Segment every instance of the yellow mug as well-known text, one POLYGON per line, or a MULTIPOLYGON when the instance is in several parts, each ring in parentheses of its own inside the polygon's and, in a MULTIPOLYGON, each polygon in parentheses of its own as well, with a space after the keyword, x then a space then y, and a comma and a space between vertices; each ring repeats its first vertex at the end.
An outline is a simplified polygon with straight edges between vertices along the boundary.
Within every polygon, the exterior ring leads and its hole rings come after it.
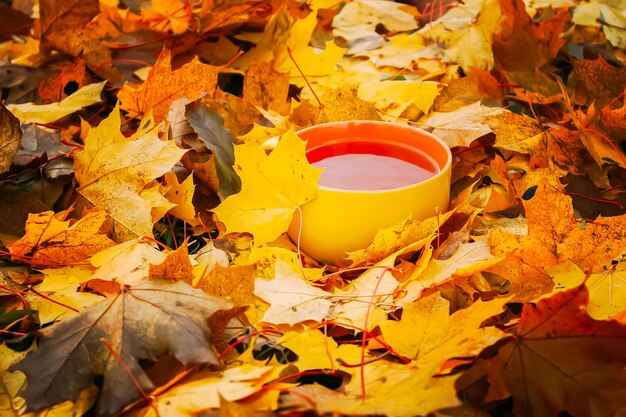
POLYGON ((347 252, 366 248, 380 229, 391 226, 411 216, 417 219, 425 219, 447 210, 449 199, 452 156, 448 146, 439 138, 421 129, 395 123, 375 121, 342 121, 316 125, 297 132, 298 136, 307 142, 307 159, 314 165, 331 167, 331 160, 337 177, 331 178, 324 183, 324 173, 321 178, 316 197, 301 207, 302 217, 296 212, 287 234, 297 243, 299 233, 301 250, 322 263, 341 265, 347 252), (431 172, 426 178, 415 176, 415 180, 403 177, 407 172, 402 171, 402 183, 395 175, 401 171, 394 163, 404 164, 409 162, 421 174, 424 169, 431 172), (343 160, 349 162, 352 175, 340 167, 343 160), (380 166, 379 162, 392 162, 386 173, 384 164, 380 166), (376 185, 380 180, 392 185, 376 185))

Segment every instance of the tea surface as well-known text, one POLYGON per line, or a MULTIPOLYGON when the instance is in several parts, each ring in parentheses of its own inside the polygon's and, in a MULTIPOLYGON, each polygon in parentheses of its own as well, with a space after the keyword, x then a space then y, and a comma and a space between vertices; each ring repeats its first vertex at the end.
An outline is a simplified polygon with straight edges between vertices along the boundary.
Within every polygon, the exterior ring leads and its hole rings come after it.
POLYGON ((404 187, 418 183, 434 176, 438 171, 434 166, 424 167, 392 157, 369 154, 348 153, 342 155, 332 156, 313 163, 315 167, 325 168, 319 180, 319 184, 327 187, 348 190, 384 190, 404 187))

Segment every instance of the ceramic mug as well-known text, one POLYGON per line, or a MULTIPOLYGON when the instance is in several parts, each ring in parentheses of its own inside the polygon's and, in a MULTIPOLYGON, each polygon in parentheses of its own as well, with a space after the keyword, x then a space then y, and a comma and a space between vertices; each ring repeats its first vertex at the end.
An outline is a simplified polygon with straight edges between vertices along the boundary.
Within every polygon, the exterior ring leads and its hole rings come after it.
MULTIPOLYGON (((321 177, 316 198, 301 206, 302 222, 297 210, 288 232, 290 238, 296 243, 300 232, 300 245, 302 250, 320 262, 341 265, 346 252, 366 248, 379 230, 393 225, 411 216, 417 219, 424 219, 446 211, 449 201, 452 156, 448 147, 441 139, 421 129, 396 123, 376 121, 342 121, 316 125, 297 132, 298 136, 307 142, 306 155, 310 163, 324 165, 331 157, 357 154, 359 159, 375 155, 399 160, 433 172, 425 178, 416 176, 415 180, 393 185, 396 180, 394 167, 388 172, 376 168, 373 160, 370 168, 368 159, 363 159, 364 167, 354 166, 350 168, 361 172, 362 180, 354 178, 354 186, 340 182, 324 185, 321 177), (378 180, 384 181, 390 176, 391 185, 381 187, 378 180)), ((350 174, 346 174, 341 181, 346 180, 350 183, 350 174)), ((339 164, 345 159, 335 159, 339 164)), ((338 172, 341 178, 341 165, 338 172)))

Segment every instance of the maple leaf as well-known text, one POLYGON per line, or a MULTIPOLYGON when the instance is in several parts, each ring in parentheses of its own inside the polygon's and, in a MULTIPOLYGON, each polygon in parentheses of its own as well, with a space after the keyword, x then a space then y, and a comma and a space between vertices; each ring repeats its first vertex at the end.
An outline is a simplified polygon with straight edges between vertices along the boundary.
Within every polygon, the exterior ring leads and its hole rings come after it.
POLYGON ((6 172, 10 167, 14 157, 19 149, 22 136, 22 132, 20 128, 20 122, 7 108, 0 104, 0 173, 6 172))
POLYGON ((289 113, 290 105, 288 98, 289 90, 289 75, 286 73, 281 73, 273 69, 272 64, 259 59, 252 61, 244 79, 244 84, 243 91, 244 99, 255 105, 263 108, 267 110, 272 110, 284 115, 289 113))
POLYGON ((289 227, 294 213, 297 207, 313 199, 317 190, 317 183, 322 169, 312 167, 308 162, 305 155, 305 142, 298 138, 292 130, 281 136, 278 146, 268 156, 256 145, 244 144, 235 147, 235 168, 242 181, 242 188, 239 193, 229 196, 213 211, 225 225, 228 232, 248 232, 254 235, 256 244, 260 244, 274 240, 289 227))
POLYGON ((346 4, 335 16, 333 20, 333 34, 337 37, 343 38, 348 44, 348 53, 352 54, 380 47, 384 44, 383 36, 377 32, 377 25, 383 25, 388 31, 395 32, 410 31, 418 29, 416 18, 417 10, 405 5, 378 0, 356 0, 346 4))
MULTIPOLYGON (((146 129, 148 133, 137 131, 138 136, 126 138, 119 132, 120 118, 119 109, 117 106, 111 114, 96 127, 91 129, 86 137, 84 149, 76 153, 74 159, 76 180, 79 184, 78 193, 90 203, 102 208, 116 222, 114 231, 118 240, 127 240, 139 236, 152 236, 152 225, 160 216, 155 219, 152 213, 153 207, 164 207, 171 208, 171 204, 160 194, 159 186, 154 179, 166 173, 181 157, 186 152, 171 142, 160 140, 155 130, 146 129), (125 204, 119 204, 122 199, 125 204)), ((144 123, 152 127, 149 121, 144 123)))
POLYGON ((51 211, 35 214, 29 214, 25 228, 27 233, 20 239, 7 246, 8 250, 15 259, 26 260, 34 266, 40 265, 54 266, 74 264, 85 260, 97 252, 115 244, 106 235, 106 213, 99 208, 85 213, 82 218, 74 222, 64 220, 69 214, 69 210, 56 214, 51 211))
POLYGON ((553 18, 544 20, 539 24, 535 24, 531 19, 522 0, 500 0, 499 5, 504 17, 500 31, 495 36, 493 42, 493 51, 497 62, 505 71, 527 71, 539 68, 552 60, 556 55, 564 42, 561 38, 565 23, 569 16, 567 9, 559 9, 553 18))
POLYGON ((326 317, 333 303, 328 300, 332 294, 310 285, 295 273, 291 267, 279 259, 275 264, 275 276, 272 280, 256 279, 254 286, 254 295, 270 304, 269 308, 265 311, 261 321, 274 324, 280 324, 284 323, 292 325, 309 320, 320 322, 326 317))
POLYGON ((419 290, 437 285, 450 278, 468 276, 478 273, 491 267, 499 263, 505 257, 496 257, 491 254, 490 250, 489 239, 486 237, 478 241, 469 243, 461 244, 451 257, 445 260, 434 259, 430 260, 426 269, 420 274, 411 274, 410 278, 411 280, 405 287, 407 294, 405 298, 418 296, 419 290))
POLYGON ((581 286, 557 294, 533 304, 524 303, 521 318, 513 333, 499 349, 497 356, 489 362, 488 376, 491 386, 486 402, 513 396, 514 409, 518 415, 555 415, 561 412, 568 412, 573 415, 612 415, 626 407, 623 387, 626 383, 626 327, 616 321, 604 321, 591 319, 583 309, 588 304, 588 294, 585 287, 581 286))
POLYGON ((528 225, 528 236, 513 236, 501 231, 495 231, 491 238, 491 245, 499 252, 520 249, 519 257, 525 263, 539 270, 543 270, 562 261, 570 259, 586 270, 593 272, 601 272, 616 257, 622 252, 626 241, 624 230, 626 215, 605 218, 601 216, 595 221, 580 228, 575 218, 570 197, 543 184, 537 190, 533 198, 524 203, 528 225))
POLYGON ((241 187, 241 180, 237 175, 233 167, 235 160, 234 149, 235 137, 229 129, 225 128, 223 120, 219 113, 214 109, 209 109, 205 106, 201 105, 197 105, 192 107, 188 106, 185 114, 190 125, 207 147, 215 156, 215 164, 219 181, 219 194, 225 198, 240 191, 241 187))
POLYGON ((189 175, 183 182, 179 183, 178 179, 175 173, 170 171, 165 174, 164 179, 164 185, 169 189, 165 194, 165 196, 168 200, 177 205, 168 212, 171 214, 186 222, 192 226, 198 225, 199 223, 193 204, 193 199, 195 188, 192 175, 189 175))
POLYGON ((28 385, 20 394, 26 401, 28 411, 37 410, 67 400, 75 401, 81 390, 91 384, 95 375, 104 375, 104 380, 97 411, 101 414, 111 414, 141 395, 133 380, 127 373, 126 366, 144 389, 150 391, 154 386, 139 364, 140 359, 153 360, 169 350, 182 364, 197 363, 218 363, 210 344, 211 333, 206 320, 217 312, 232 309, 232 304, 224 300, 211 296, 184 283, 145 283, 132 287, 123 287, 119 294, 55 325, 42 330, 43 339, 40 346, 19 363, 11 367, 11 371, 23 371, 28 379, 28 385), (113 357, 101 339, 105 338, 120 358, 113 357), (43 371, 40 363, 49 364, 43 371))
POLYGON ((455 211, 450 211, 440 216, 431 217, 423 220, 417 220, 410 217, 394 225, 379 230, 375 236, 372 242, 367 248, 347 253, 346 259, 351 261, 350 267, 352 268, 369 264, 375 264, 391 254, 400 250, 433 234, 455 211))
POLYGON ((425 367, 419 367, 412 365, 404 365, 382 361, 378 361, 365 365, 364 380, 357 371, 348 384, 342 387, 340 392, 334 391, 319 385, 306 385, 289 390, 315 399, 314 408, 321 415, 334 413, 349 415, 383 415, 391 417, 410 417, 418 415, 425 415, 443 408, 453 407, 461 403, 456 396, 455 382, 458 376, 447 376, 436 378, 431 377, 433 371, 425 367), (361 389, 365 386, 365 396, 361 389))
POLYGON ((203 272, 197 281, 194 279, 194 287, 201 288, 210 294, 218 296, 228 297, 238 305, 250 305, 254 300, 254 288, 255 276, 257 268, 257 264, 247 265, 235 265, 224 267, 216 263, 207 273, 206 270, 209 265, 203 268, 203 272))
POLYGON ((112 280, 129 285, 135 285, 143 279, 149 276, 150 265, 155 265, 164 263, 167 257, 167 253, 160 251, 153 245, 140 238, 134 240, 130 240, 105 249, 93 255, 89 260, 92 265, 97 268, 93 274, 93 278, 112 280))
POLYGON ((212 95, 217 83, 217 74, 221 68, 201 63, 197 57, 177 70, 171 71, 171 51, 164 47, 144 84, 124 84, 118 94, 121 109, 128 111, 133 116, 145 114, 149 109, 153 112, 156 122, 163 120, 167 114, 171 103, 175 100, 185 96, 192 102, 205 93, 212 95))
POLYGON ((626 87, 626 68, 612 65, 605 60, 601 55, 596 59, 573 60, 574 88, 574 99, 576 103, 585 102, 590 103, 595 101, 600 108, 614 99, 613 98, 621 94, 626 87))
POLYGON ((399 354, 414 360, 421 366, 428 366, 436 372, 440 371, 446 361, 455 357, 468 357, 477 355, 483 349, 503 337, 503 332, 492 326, 488 327, 481 327, 482 323, 492 316, 502 313, 504 304, 509 300, 503 299, 492 300, 488 302, 477 301, 469 307, 450 314, 450 302, 442 298, 440 294, 436 293, 411 303, 405 304, 401 321, 395 321, 387 320, 379 324, 385 341, 399 354), (411 333, 413 337, 406 336, 411 333))
POLYGON ((483 120, 486 116, 495 116, 505 111, 502 107, 490 107, 482 105, 479 101, 450 112, 436 112, 431 114, 424 122, 428 127, 433 128, 432 133, 441 139, 451 148, 458 146, 462 146, 469 147, 473 141, 493 131, 483 120))
POLYGON ((151 279, 166 279, 172 282, 181 281, 191 284, 193 280, 193 274, 192 267, 187 248, 187 242, 185 241, 180 247, 175 250, 167 252, 166 256, 163 262, 158 264, 150 264, 148 268, 148 277, 151 279))
POLYGON ((220 407, 220 398, 229 401, 238 401, 259 392, 264 386, 272 380, 278 378, 285 367, 281 366, 260 366, 249 364, 245 364, 241 366, 230 368, 222 372, 211 372, 205 371, 196 375, 190 380, 176 386, 165 393, 156 397, 153 406, 146 407, 143 417, 173 416, 190 417, 197 415, 197 413, 220 407))
POLYGON ((88 25, 99 12, 99 0, 75 0, 71 1, 51 0, 43 0, 40 6, 40 17, 42 45, 60 50, 73 56, 77 56, 82 52, 87 52, 91 49, 98 49, 102 51, 109 51, 97 44, 97 41, 90 36, 88 25))
POLYGON ((17 104, 8 105, 9 110, 19 118, 22 123, 41 123, 45 124, 54 122, 62 118, 83 108, 102 101, 100 96, 106 82, 104 82, 90 84, 83 87, 59 102, 39 105, 31 103, 17 104))
POLYGON ((91 268, 73 267, 64 267, 52 269, 45 269, 41 271, 44 275, 43 282, 31 288, 25 297, 31 308, 36 309, 39 322, 43 325, 66 319, 88 307, 103 301, 103 296, 92 293, 78 291, 79 287, 90 279, 93 272, 91 268))
MULTIPOLYGON (((346 344, 339 345, 333 338, 327 336, 319 329, 306 328, 302 331, 287 331, 275 342, 278 344, 294 352, 299 358, 292 364, 298 367, 300 372, 317 369, 340 369, 348 371, 350 369, 341 364, 353 364, 361 361, 362 348, 354 345, 346 344)), ((367 354, 368 359, 372 356, 367 354)))

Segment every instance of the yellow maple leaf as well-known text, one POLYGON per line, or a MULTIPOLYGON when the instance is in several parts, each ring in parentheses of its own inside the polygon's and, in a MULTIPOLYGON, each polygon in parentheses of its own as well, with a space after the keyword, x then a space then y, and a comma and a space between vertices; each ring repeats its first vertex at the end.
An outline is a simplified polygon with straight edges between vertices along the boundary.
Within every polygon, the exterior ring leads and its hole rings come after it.
POLYGON ((32 103, 14 104, 7 105, 7 108, 23 123, 40 123, 45 124, 54 122, 62 118, 83 108, 102 101, 100 95, 107 81, 86 85, 59 102, 41 105, 32 103))
POLYGON ((367 248, 351 252, 348 252, 347 260, 351 261, 350 267, 355 267, 378 262, 387 256, 407 246, 423 239, 434 233, 455 211, 450 211, 440 216, 431 217, 423 220, 413 219, 409 217, 394 225, 379 230, 373 241, 367 248))
POLYGON ((393 268, 399 255, 420 250, 429 245, 434 235, 432 234, 406 246, 389 255, 362 274, 343 289, 338 290, 332 295, 335 299, 343 301, 332 310, 336 316, 335 323, 345 323, 350 327, 373 329, 381 322, 387 319, 388 313, 396 309, 399 305, 395 300, 400 284, 395 275, 402 275, 403 271, 393 268))
POLYGON ((626 274, 624 261, 618 264, 609 269, 602 272, 588 275, 578 266, 573 261, 566 261, 551 268, 547 271, 550 276, 555 282, 555 290, 542 298, 547 298, 557 292, 576 287, 584 284, 587 287, 589 295, 589 302, 584 308, 590 316, 597 320, 601 320, 613 318, 626 311, 626 274))
POLYGON ((449 258, 445 260, 431 259, 426 268, 421 271, 414 270, 406 280, 410 280, 405 287, 406 295, 402 298, 407 301, 412 301, 419 297, 423 289, 435 286, 449 279, 474 275, 491 267, 496 265, 504 259, 504 256, 497 257, 491 254, 490 250, 489 239, 486 237, 475 242, 461 244, 455 253, 449 258))
MULTIPOLYGON (((306 328, 301 331, 288 331, 284 333, 276 343, 289 349, 298 355, 298 360, 294 363, 298 368, 300 372, 304 371, 318 369, 335 369, 340 368, 342 363, 354 364, 361 362, 361 347, 353 345, 347 344, 338 345, 333 338, 325 336, 323 332, 319 329, 306 328)), ((365 355, 368 360, 370 355, 365 355)))
POLYGON ((189 175, 182 183, 179 183, 175 173, 170 171, 164 175, 164 185, 168 187, 168 191, 165 193, 165 197, 171 202, 177 205, 168 211, 173 215, 193 226, 200 224, 196 216, 195 209, 192 202, 195 189, 195 186, 193 180, 193 175, 189 175))
POLYGON ((439 409, 460 405, 456 395, 455 382, 460 375, 432 378, 432 370, 427 367, 418 367, 411 365, 405 365, 383 361, 378 361, 365 365, 364 378, 359 372, 355 372, 350 382, 344 385, 341 390, 332 390, 317 384, 305 385, 289 390, 315 399, 314 408, 321 415, 383 415, 391 417, 410 417, 418 415, 427 415, 439 409))
POLYGON ((256 366, 249 363, 238 367, 231 368, 221 372, 204 371, 195 375, 192 379, 176 386, 155 398, 153 405, 147 406, 141 415, 145 417, 162 416, 170 416, 191 417, 203 411, 220 406, 220 397, 228 401, 237 401, 249 396, 261 390, 263 385, 278 377, 285 366, 256 366))
POLYGON ((261 321, 274 324, 280 324, 285 323, 291 325, 310 320, 320 322, 327 316, 333 303, 329 300, 333 295, 321 289, 310 285, 302 278, 296 274, 290 266, 283 261, 277 260, 275 264, 275 277, 271 280, 257 278, 254 285, 254 292, 255 296, 270 304, 269 308, 265 311, 261 321))
POLYGON ((43 282, 33 287, 34 291, 29 292, 25 297, 31 308, 38 311, 39 321, 43 324, 61 320, 73 315, 94 304, 101 302, 104 298, 94 293, 82 292, 77 291, 78 287, 83 283, 91 279, 93 271, 90 267, 64 267, 63 268, 49 269, 43 270, 44 278, 43 282))
POLYGON ((192 101, 197 99, 204 93, 208 92, 212 94, 217 84, 218 67, 201 63, 197 57, 173 72, 171 66, 171 50, 164 48, 154 66, 150 72, 146 81, 142 84, 124 84, 118 95, 121 108, 129 112, 131 116, 141 115, 152 109, 156 121, 160 122, 167 114, 171 103, 175 100, 185 96, 192 101))
POLYGON ((155 128, 138 137, 125 138, 119 131, 120 121, 119 107, 116 107, 109 116, 96 127, 91 129, 86 137, 84 149, 75 155, 74 162, 76 179, 79 184, 77 192, 91 204, 103 208, 115 222, 115 237, 122 242, 140 236, 152 236, 152 224, 160 217, 154 218, 153 208, 159 207, 171 208, 171 204, 160 193, 158 184, 154 179, 169 171, 174 164, 179 161, 185 151, 179 148, 171 141, 160 141, 155 128))
POLYGON ((156 245, 145 242, 140 238, 134 240, 130 240, 105 249, 93 255, 89 260, 92 265, 97 268, 93 274, 93 278, 108 280, 112 280, 129 285, 133 285, 149 276, 150 265, 156 265, 164 263, 167 258, 167 253, 160 251, 155 248, 156 245))
POLYGON ((235 147, 235 169, 242 181, 242 187, 240 192, 225 199, 214 211, 220 221, 225 224, 227 232, 248 232, 254 235, 256 244, 260 244, 275 240, 279 235, 287 230, 297 207, 313 199, 317 190, 317 183, 322 169, 314 168, 308 163, 305 154, 305 143, 291 130, 282 136, 277 147, 267 156, 259 147, 249 144, 240 145, 235 147))
POLYGON ((396 118, 413 109, 419 110, 423 113, 428 113, 435 99, 438 95, 441 87, 439 83, 430 81, 422 81, 404 80, 396 81, 388 80, 365 82, 359 86, 359 98, 373 103, 380 110, 385 112, 385 115, 396 118))
POLYGON ((170 30, 175 34, 179 34, 183 33, 189 28, 190 20, 194 17, 185 10, 185 4, 179 0, 152 0, 150 8, 142 8, 141 16, 152 25, 153 29, 165 32, 170 30))
POLYGON ((401 321, 386 321, 379 324, 385 341, 397 352, 410 359, 416 360, 419 365, 433 367, 436 371, 449 359, 456 357, 467 357, 476 355, 484 348, 499 340, 503 335, 502 331, 492 326, 483 328, 479 327, 485 320, 502 312, 507 299, 498 299, 487 302, 477 301, 469 307, 450 315, 450 302, 436 293, 415 302, 405 305, 401 321), (413 337, 406 336, 411 333, 413 337))

